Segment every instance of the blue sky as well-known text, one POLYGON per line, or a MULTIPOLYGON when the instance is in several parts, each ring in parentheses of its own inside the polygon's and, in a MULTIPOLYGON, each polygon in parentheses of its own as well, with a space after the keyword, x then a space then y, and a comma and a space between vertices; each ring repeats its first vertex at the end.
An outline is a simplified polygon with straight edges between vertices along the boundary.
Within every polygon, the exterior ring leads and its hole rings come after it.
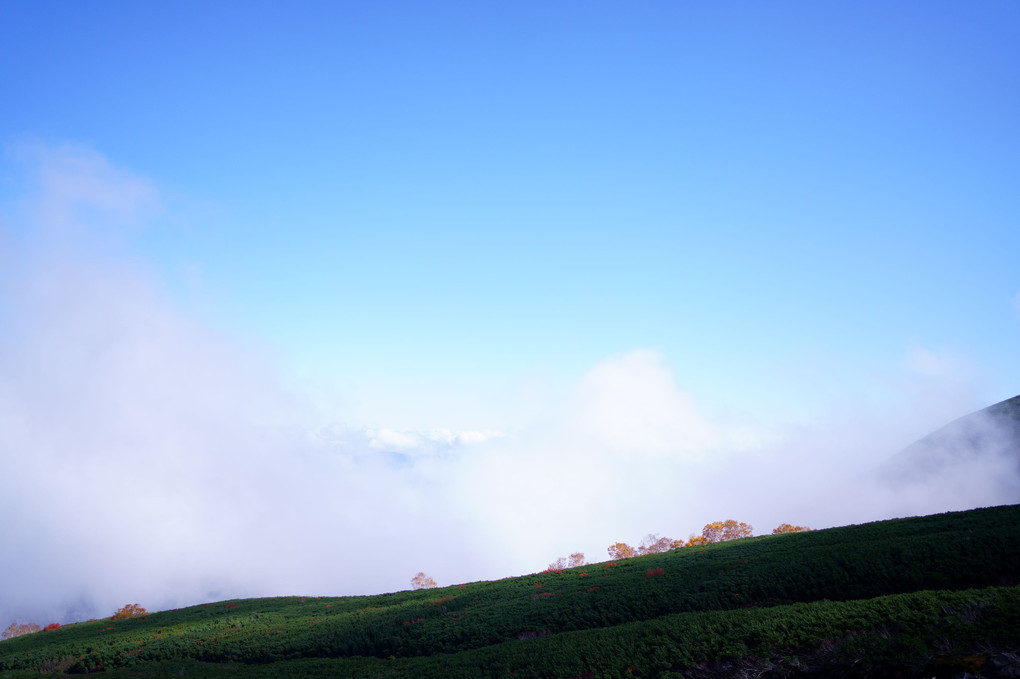
MULTIPOLYGON (((311 432, 378 484, 401 485, 419 508, 443 477, 471 483, 503 473, 521 486, 501 504, 471 525, 522 557, 464 559, 459 570, 435 556, 437 579, 499 576, 577 547, 570 539, 516 534, 515 513, 552 511, 588 495, 512 474, 516 460, 593 469, 590 488, 643 459, 661 476, 717 474, 738 450, 803 451, 836 432, 881 431, 856 442, 886 454, 946 420, 1020 393, 1020 85, 1017 3, 513 3, 96 3, 8 2, 0 10, 0 264, 6 263, 0 322, 8 324, 5 403, 22 404, 20 451, 64 444, 34 436, 31 421, 70 431, 98 451, 128 440, 204 468, 231 469, 236 457, 209 462, 226 440, 256 440, 252 422, 311 432), (72 416, 53 403, 71 394, 103 408, 72 416), (128 406, 145 432, 94 424, 125 421, 128 406), (206 393, 206 408, 180 405, 196 389, 206 393), (162 427, 192 433, 170 445, 162 427), (601 462, 582 464, 584 451, 598 448, 601 462)), ((622 501, 615 514, 594 518, 580 541, 638 540, 638 531, 689 532, 718 517, 662 504, 637 511, 622 501)), ((392 574, 352 580, 354 589, 392 590, 424 565, 398 562, 392 574)), ((269 482, 283 465, 281 444, 253 472, 253 487, 269 482)), ((779 520, 820 525, 864 518, 847 510, 779 520)), ((287 570, 281 565, 235 590, 271 591, 287 570)), ((953 505, 882 506, 874 512, 938 511, 979 502, 970 496, 953 505)), ((466 496, 436 514, 457 520, 480 498, 466 496)), ((0 461, 15 457, 15 438, 0 442, 0 461)), ((833 451, 819 473, 850 464, 833 451)))

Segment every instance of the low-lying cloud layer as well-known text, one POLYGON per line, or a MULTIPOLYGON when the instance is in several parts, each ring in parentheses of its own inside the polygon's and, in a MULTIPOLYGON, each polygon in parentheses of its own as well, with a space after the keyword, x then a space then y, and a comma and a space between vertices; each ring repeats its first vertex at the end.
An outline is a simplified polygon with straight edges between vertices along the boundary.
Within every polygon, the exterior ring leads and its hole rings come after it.
MULTIPOLYGON (((1017 501, 1016 467, 1003 466, 1009 451, 998 450, 924 475, 923 483, 876 473, 893 453, 967 406, 923 389, 930 401, 882 416, 851 406, 822 426, 774 429, 707 416, 658 351, 639 349, 609 358, 591 368, 539 422, 521 422, 513 430, 413 431, 317 423, 312 406, 285 389, 269 359, 186 315, 163 290, 154 269, 128 251, 125 237, 159 212, 162 200, 154 185, 118 169, 87 148, 40 149, 23 152, 34 188, 3 213, 0 229, 0 427, 0 621, 29 620, 41 623, 104 616, 129 601, 156 609, 233 596, 372 593, 405 588, 415 571, 424 570, 444 584, 536 571, 558 556, 582 549, 597 561, 617 539, 637 543, 649 531, 684 538, 710 520, 734 518, 751 522, 762 533, 784 521, 819 526, 1017 501)), ((915 354, 914 384, 947 367, 935 354, 915 354)))

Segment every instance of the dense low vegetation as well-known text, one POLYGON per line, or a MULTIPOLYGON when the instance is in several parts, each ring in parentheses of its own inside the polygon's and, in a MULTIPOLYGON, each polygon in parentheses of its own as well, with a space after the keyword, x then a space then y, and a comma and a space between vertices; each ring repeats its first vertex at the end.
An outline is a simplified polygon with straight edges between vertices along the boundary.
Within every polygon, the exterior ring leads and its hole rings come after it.
POLYGON ((105 619, 24 635, 0 643, 0 677, 103 671, 125 676, 602 677, 813 676, 927 675, 961 667, 978 673, 985 658, 1020 644, 1020 505, 814 531, 750 538, 509 579, 364 597, 297 597, 227 601, 117 620, 105 619))

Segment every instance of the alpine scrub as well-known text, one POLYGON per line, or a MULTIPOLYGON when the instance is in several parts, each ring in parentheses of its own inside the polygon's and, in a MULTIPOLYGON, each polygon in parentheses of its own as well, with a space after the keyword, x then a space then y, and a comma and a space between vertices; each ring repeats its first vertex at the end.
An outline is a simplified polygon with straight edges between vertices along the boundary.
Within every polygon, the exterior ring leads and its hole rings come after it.
POLYGON ((744 670, 767 676, 839 674, 859 677, 892 672, 911 677, 931 666, 1020 642, 1020 596, 1015 565, 1020 559, 1020 505, 822 530, 746 538, 505 579, 363 597, 293 597, 233 600, 144 615, 71 624, 51 631, 21 635, 0 643, 0 676, 43 671, 57 676, 99 671, 115 676, 211 676, 490 677, 626 677, 729 676, 744 670))

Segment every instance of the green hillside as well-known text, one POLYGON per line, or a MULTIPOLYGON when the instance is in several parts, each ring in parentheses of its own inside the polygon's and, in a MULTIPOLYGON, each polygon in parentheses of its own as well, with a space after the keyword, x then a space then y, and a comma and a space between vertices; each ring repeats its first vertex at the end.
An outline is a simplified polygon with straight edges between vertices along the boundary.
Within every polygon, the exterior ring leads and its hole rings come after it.
POLYGON ((747 539, 502 580, 372 596, 264 598, 218 602, 121 621, 98 620, 18 637, 0 643, 0 678, 100 671, 113 676, 546 677, 689 677, 734 676, 746 670, 756 676, 868 676, 896 672, 903 676, 927 676, 964 667, 974 673, 1003 650, 1020 648, 1020 506, 1007 506, 817 531, 747 539))

